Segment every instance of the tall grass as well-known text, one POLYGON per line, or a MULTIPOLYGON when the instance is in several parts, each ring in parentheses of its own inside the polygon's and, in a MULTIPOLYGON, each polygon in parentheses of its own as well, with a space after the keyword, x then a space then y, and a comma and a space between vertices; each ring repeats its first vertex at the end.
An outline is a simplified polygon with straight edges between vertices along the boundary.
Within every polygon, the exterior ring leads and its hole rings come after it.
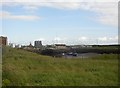
POLYGON ((3 68, 3 86, 114 86, 118 85, 118 61, 117 54, 106 54, 91 58, 84 59, 78 58, 67 59, 63 58, 53 58, 48 56, 44 56, 33 53, 18 49, 12 49, 8 47, 4 47, 3 50, 3 64, 2 62, 3 68))

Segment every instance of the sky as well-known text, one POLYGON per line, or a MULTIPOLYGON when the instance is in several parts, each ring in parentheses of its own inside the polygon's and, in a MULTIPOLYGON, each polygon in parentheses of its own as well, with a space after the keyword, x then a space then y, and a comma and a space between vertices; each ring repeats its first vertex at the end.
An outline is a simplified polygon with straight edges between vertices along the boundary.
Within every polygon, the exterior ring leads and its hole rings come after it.
POLYGON ((60 43, 70 45, 76 44, 74 45, 81 44, 117 44, 118 42, 118 4, 117 0, 68 0, 63 0, 59 1, 51 0, 34 0, 36 1, 28 0, 0 0, 0 7, 1 5, 0 12, 0 27, 1 25, 0 31, 0 35, 6 36, 8 37, 8 41, 9 43, 20 44, 24 45, 25 44, 33 43, 37 40, 41 40, 44 45, 60 43))

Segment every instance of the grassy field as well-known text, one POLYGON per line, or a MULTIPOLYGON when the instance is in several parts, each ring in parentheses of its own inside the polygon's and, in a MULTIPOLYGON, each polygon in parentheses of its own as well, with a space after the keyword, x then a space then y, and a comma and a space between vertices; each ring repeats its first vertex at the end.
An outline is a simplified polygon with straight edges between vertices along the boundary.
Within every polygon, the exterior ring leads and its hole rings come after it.
POLYGON ((107 55, 107 54, 91 58, 83 59, 78 59, 72 58, 74 59, 57 58, 53 58, 48 56, 44 56, 18 49, 12 49, 7 47, 3 48, 3 62, 2 66, 3 74, 3 78, 2 80, 3 86, 114 86, 118 85, 118 55, 112 54, 107 55))

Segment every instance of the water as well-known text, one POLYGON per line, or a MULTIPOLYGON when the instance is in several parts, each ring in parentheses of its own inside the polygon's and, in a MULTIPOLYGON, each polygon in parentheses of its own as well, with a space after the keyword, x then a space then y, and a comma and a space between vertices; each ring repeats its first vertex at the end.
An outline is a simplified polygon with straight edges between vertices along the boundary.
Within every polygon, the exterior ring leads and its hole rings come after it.
POLYGON ((77 56, 67 55, 62 56, 65 58, 87 58, 97 56, 101 54, 95 53, 80 53, 82 54, 78 54, 77 56))

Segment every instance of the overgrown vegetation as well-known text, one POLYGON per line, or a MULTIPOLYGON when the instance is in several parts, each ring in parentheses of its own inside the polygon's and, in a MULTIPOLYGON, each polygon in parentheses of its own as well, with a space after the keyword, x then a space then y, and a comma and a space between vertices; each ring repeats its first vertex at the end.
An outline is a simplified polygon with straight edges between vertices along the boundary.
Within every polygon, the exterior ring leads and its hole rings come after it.
POLYGON ((3 86, 114 86, 118 85, 118 55, 116 54, 103 54, 103 55, 91 58, 83 59, 78 59, 74 58, 70 59, 60 58, 53 58, 48 56, 44 56, 18 49, 13 49, 8 47, 4 47, 3 50, 3 61, 2 65, 3 74, 3 78, 2 80, 3 86))

